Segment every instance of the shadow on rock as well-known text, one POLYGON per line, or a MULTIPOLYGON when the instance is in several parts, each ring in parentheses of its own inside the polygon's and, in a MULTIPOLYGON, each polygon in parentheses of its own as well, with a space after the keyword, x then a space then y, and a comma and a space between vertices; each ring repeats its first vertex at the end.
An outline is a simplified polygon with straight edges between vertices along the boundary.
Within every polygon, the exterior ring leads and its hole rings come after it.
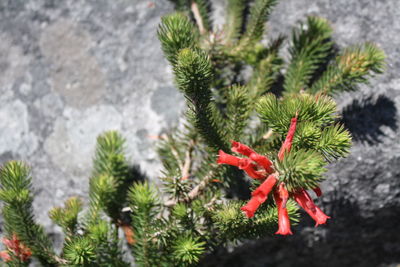
POLYGON ((381 142, 380 136, 384 135, 381 129, 382 126, 386 126, 395 131, 398 127, 395 119, 397 110, 393 101, 386 96, 380 95, 375 99, 371 96, 361 99, 354 99, 353 102, 342 111, 342 121, 351 133, 354 140, 367 143, 371 145, 381 142))
POLYGON ((399 206, 386 206, 376 211, 374 216, 366 218, 362 216, 358 205, 349 201, 347 197, 333 200, 328 209, 324 208, 332 218, 327 224, 316 228, 309 226, 314 224, 304 213, 300 225, 296 228, 293 236, 284 237, 276 236, 268 237, 261 240, 248 242, 229 253, 225 250, 208 256, 202 262, 201 266, 220 266, 239 267, 271 266, 288 267, 292 266, 301 267, 316 267, 359 266, 368 267, 387 266, 400 263, 400 226, 398 216, 399 206))
POLYGON ((139 165, 132 165, 130 166, 129 167, 129 183, 138 182, 142 182, 146 180, 147 180, 146 174, 143 172, 142 171, 139 165))

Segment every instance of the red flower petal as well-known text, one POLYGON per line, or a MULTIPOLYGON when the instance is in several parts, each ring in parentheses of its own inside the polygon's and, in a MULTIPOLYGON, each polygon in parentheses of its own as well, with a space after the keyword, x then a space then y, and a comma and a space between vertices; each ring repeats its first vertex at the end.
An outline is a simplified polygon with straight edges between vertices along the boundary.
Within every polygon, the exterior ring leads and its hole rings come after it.
POLYGON ((250 156, 251 159, 264 168, 267 173, 271 173, 274 171, 272 167, 272 162, 266 157, 254 152, 250 156))
POLYGON ((241 210, 245 212, 245 213, 248 218, 252 218, 254 215, 254 214, 258 208, 263 202, 257 197, 252 197, 245 206, 241 207, 241 210))
POLYGON ((274 234, 287 235, 292 235, 292 233, 290 227, 290 222, 287 210, 283 202, 285 201, 281 198, 280 193, 279 193, 275 191, 274 194, 274 198, 277 206, 278 212, 278 231, 274 234))
POLYGON ((7 262, 11 261, 11 257, 8 252, 9 251, 0 251, 0 257, 3 261, 7 262))
POLYGON ((313 190, 317 196, 318 197, 322 196, 322 192, 320 188, 318 187, 314 188, 313 190))
POLYGON ((274 175, 270 175, 256 190, 252 192, 252 196, 249 202, 244 206, 240 209, 246 212, 246 216, 249 218, 253 217, 255 212, 261 204, 265 202, 268 196, 268 195, 274 186, 277 181, 277 180, 274 175))
POLYGON ((253 153, 256 153, 251 148, 243 144, 232 140, 231 142, 232 146, 231 150, 234 152, 241 154, 248 157, 253 153))
POLYGON ((291 119, 291 123, 285 140, 281 147, 280 152, 279 150, 278 157, 281 162, 284 158, 285 151, 286 153, 290 152, 294 135, 295 133, 297 121, 297 113, 295 117, 291 119))
POLYGON ((217 161, 218 164, 226 164, 238 167, 239 165, 239 161, 241 159, 235 156, 231 156, 233 155, 228 154, 221 150, 219 150, 219 153, 217 161))
POLYGON ((295 200, 316 222, 316 226, 317 226, 321 224, 325 224, 326 222, 330 217, 323 213, 315 204, 307 192, 303 188, 293 195, 295 200))
MULTIPOLYGON (((11 252, 17 257, 18 257, 23 261, 25 261, 29 259, 29 258, 32 254, 31 250, 23 244, 21 244, 19 239, 18 238, 14 233, 12 239, 3 238, 3 240, 2 240, 4 244, 8 249, 11 252)), ((0 252, 1 253, 0 257, 7 261, 8 257, 10 257, 10 256, 7 252, 7 256, 4 252, 0 252)))
POLYGON ((269 194, 276 183, 277 181, 276 177, 273 175, 269 175, 267 179, 255 190, 252 193, 253 197, 254 196, 259 194, 267 196, 269 194))
POLYGON ((282 181, 282 183, 280 183, 278 187, 279 193, 279 195, 282 201, 282 205, 285 209, 287 201, 289 197, 289 194, 286 188, 285 189, 285 185, 282 181))
POLYGON ((239 164, 238 168, 243 170, 251 177, 255 179, 260 179, 265 178, 265 175, 262 174, 257 172, 255 169, 257 166, 254 164, 253 164, 251 160, 247 158, 243 158, 239 160, 239 164))

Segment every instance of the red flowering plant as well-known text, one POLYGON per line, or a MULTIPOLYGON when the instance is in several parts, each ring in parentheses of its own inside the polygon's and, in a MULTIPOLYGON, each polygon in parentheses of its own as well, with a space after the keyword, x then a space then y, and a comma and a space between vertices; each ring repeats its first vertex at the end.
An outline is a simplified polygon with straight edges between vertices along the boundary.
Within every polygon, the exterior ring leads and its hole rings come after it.
POLYGON ((28 262, 32 254, 31 250, 22 243, 14 233, 11 239, 3 237, 2 241, 3 243, 6 247, 8 249, 0 252, 0 256, 3 261, 8 262, 14 261, 14 262, 18 261, 20 265, 24 265, 24 263, 28 262))
MULTIPOLYGON (((334 111, 335 106, 331 99, 325 96, 314 96, 303 94, 305 95, 286 97, 279 101, 274 95, 268 95, 261 100, 258 108, 262 120, 277 132, 282 132, 288 124, 288 130, 285 138, 278 151, 273 145, 267 145, 272 151, 277 150, 277 155, 270 153, 271 157, 259 154, 251 148, 239 142, 232 141, 231 151, 246 157, 239 157, 228 154, 221 150, 219 152, 217 163, 231 165, 243 170, 250 178, 262 182, 251 194, 251 199, 241 209, 248 218, 252 218, 258 209, 267 199, 270 193, 272 195, 276 205, 278 216, 278 224, 279 228, 276 234, 287 235, 292 234, 288 212, 286 206, 289 198, 294 199, 315 221, 317 225, 326 223, 329 217, 316 205, 307 191, 307 189, 313 190, 319 198, 322 193, 319 186, 326 163, 331 159, 345 155, 347 149, 350 145, 350 135, 341 125, 334 124, 334 111), (277 114, 281 114, 279 124, 275 121, 277 114), (291 119, 290 114, 295 114, 291 119)), ((275 138, 279 139, 279 134, 275 138)))
MULTIPOLYGON (((281 37, 260 42, 264 35, 265 23, 277 0, 227 1, 227 20, 223 30, 215 30, 212 25, 209 0, 172 0, 178 12, 162 17, 158 32, 161 47, 172 69, 176 86, 186 99, 184 123, 172 131, 159 136, 158 152, 163 168, 161 175, 162 186, 147 180, 125 154, 125 139, 115 131, 109 131, 98 137, 89 183, 88 206, 77 198, 69 198, 63 207, 56 207, 50 211, 50 219, 63 230, 65 237, 61 255, 57 253, 42 226, 35 221, 30 169, 25 163, 10 161, 0 168, 0 199, 3 203, 4 230, 8 236, 17 235, 32 252, 33 256, 44 266, 130 266, 119 238, 124 236, 138 266, 193 266, 228 243, 258 238, 275 232, 282 235, 292 234, 290 227, 299 217, 297 202, 319 225, 325 223, 328 218, 314 203, 307 190, 313 190, 320 196, 320 186, 326 166, 330 161, 345 156, 350 146, 350 135, 336 120, 336 105, 328 95, 339 91, 356 89, 358 83, 367 81, 369 76, 382 72, 384 53, 372 44, 357 45, 336 53, 332 40, 332 28, 327 20, 317 17, 310 17, 294 28, 289 38, 281 37), (287 61, 280 56, 282 47, 289 47, 287 61), (282 97, 267 93, 282 91, 282 97), (236 155, 226 154, 231 149, 236 155), (219 152, 218 164, 214 160, 219 152), (254 189, 250 195, 251 182, 254 189)), ((13 249, 1 254, 6 259, 14 257, 13 249)))

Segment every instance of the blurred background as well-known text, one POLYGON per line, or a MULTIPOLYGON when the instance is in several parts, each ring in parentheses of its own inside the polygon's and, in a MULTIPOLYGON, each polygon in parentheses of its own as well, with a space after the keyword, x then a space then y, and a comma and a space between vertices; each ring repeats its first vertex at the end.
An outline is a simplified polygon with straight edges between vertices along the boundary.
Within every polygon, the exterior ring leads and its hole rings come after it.
MULTIPOLYGON (((12 159, 27 161, 32 168, 35 198, 34 206, 38 220, 58 244, 62 241, 61 230, 51 224, 48 213, 51 207, 62 204, 65 199, 71 196, 86 197, 96 136, 106 130, 119 130, 127 140, 127 150, 132 163, 140 165, 141 170, 155 181, 160 167, 154 148, 157 136, 177 124, 184 105, 183 98, 174 87, 171 70, 163 56, 156 35, 157 26, 161 17, 173 11, 173 5, 166 0, 0 0, 0 164, 12 159)), ((400 114, 400 1, 393 0, 280 0, 272 15, 268 30, 268 38, 290 33, 292 27, 309 15, 317 15, 327 18, 333 26, 335 43, 340 47, 367 41, 374 42, 387 53, 387 71, 356 91, 336 96, 343 121, 352 134, 354 144, 349 157, 331 165, 327 180, 322 187, 325 194, 319 203, 332 218, 326 226, 315 228, 306 215, 291 237, 267 237, 263 240, 246 242, 239 247, 208 258, 201 265, 213 266, 400 266, 400 114)), ((214 0, 214 20, 219 28, 224 21, 224 0, 214 0)))

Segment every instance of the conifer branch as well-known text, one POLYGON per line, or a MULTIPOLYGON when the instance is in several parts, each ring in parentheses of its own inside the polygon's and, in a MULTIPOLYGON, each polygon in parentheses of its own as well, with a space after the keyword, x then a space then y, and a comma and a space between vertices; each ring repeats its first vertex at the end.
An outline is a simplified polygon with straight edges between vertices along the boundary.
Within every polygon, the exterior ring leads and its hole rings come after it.
POLYGON ((82 208, 83 203, 79 198, 75 197, 70 197, 65 203, 65 208, 57 207, 53 208, 49 213, 49 217, 58 225, 62 228, 68 239, 72 237, 76 233, 78 222, 78 215, 82 208))
POLYGON ((300 29, 294 30, 292 34, 292 45, 289 49, 291 57, 284 83, 284 87, 286 91, 291 93, 298 92, 307 88, 314 73, 323 63, 327 61, 332 50, 332 44, 331 40, 332 29, 326 20, 318 17, 308 17, 306 25, 300 25, 300 29))
POLYGON ((97 140, 96 152, 94 160, 94 169, 90 183, 89 193, 90 197, 90 209, 89 216, 93 219, 97 218, 99 210, 104 210, 113 220, 116 224, 120 219, 122 209, 125 205, 128 187, 132 184, 135 178, 131 176, 124 152, 125 140, 120 134, 114 131, 109 131, 99 136, 97 140))
POLYGON ((0 171, 0 181, 2 188, 0 192, 0 199, 5 202, 2 212, 5 224, 4 227, 9 236, 16 234, 21 241, 32 251, 33 256, 37 257, 40 262, 45 266, 54 266, 63 261, 55 253, 51 243, 45 233, 43 228, 34 221, 33 209, 32 206, 33 198, 31 192, 31 179, 29 173, 29 168, 21 162, 12 161, 5 164, 0 171))
POLYGON ((211 85, 212 77, 211 62, 205 53, 198 50, 184 49, 179 52, 177 63, 174 69, 177 84, 181 92, 183 92, 189 103, 189 107, 193 113, 192 113, 190 118, 195 126, 202 136, 207 142, 209 146, 215 149, 223 149, 228 147, 228 142, 218 127, 217 122, 212 118, 215 118, 215 114, 213 114, 210 85, 211 85))
POLYGON ((256 0, 250 9, 250 14, 245 33, 244 34, 243 39, 246 43, 259 41, 261 39, 264 32, 265 25, 264 25, 268 18, 273 8, 276 4, 278 0, 256 0))
POLYGON ((357 88, 357 84, 367 82, 368 78, 383 72, 385 55, 383 51, 376 46, 370 43, 365 43, 364 45, 347 48, 342 54, 337 57, 335 62, 329 65, 327 70, 323 74, 318 81, 317 80, 309 90, 313 93, 321 92, 322 93, 331 94, 337 91, 343 91, 354 90, 357 88))
POLYGON ((228 124, 227 125, 227 130, 230 134, 230 140, 240 140, 244 130, 246 128, 252 109, 250 105, 251 104, 247 87, 241 86, 232 86, 228 92, 227 103, 226 111, 228 124))
POLYGON ((127 267, 131 265, 124 261, 123 257, 124 253, 122 250, 121 245, 118 238, 118 226, 112 225, 104 219, 101 219, 86 226, 86 234, 83 238, 89 238, 90 242, 93 246, 93 251, 86 257, 91 257, 90 262, 96 266, 116 266, 127 267))
POLYGON ((351 144, 351 137, 349 132, 341 125, 332 125, 327 127, 322 131, 320 140, 317 146, 317 150, 321 152, 325 156, 327 160, 331 160, 346 156, 349 152, 351 144))
POLYGON ((194 26, 190 21, 185 15, 178 13, 174 13, 176 14, 169 15, 162 18, 157 34, 162 46, 162 49, 166 57, 173 67, 177 62, 176 58, 180 50, 186 48, 193 48, 197 47, 198 38, 198 34, 194 26))
POLYGON ((130 206, 132 210, 132 225, 135 235, 135 241, 132 251, 138 264, 142 266, 154 266, 162 262, 162 254, 160 255, 158 247, 156 243, 152 241, 150 237, 157 231, 156 227, 159 222, 155 219, 160 211, 159 200, 156 191, 153 186, 150 185, 146 182, 142 183, 135 183, 130 189, 129 195, 128 197, 130 206))
POLYGON ((227 43, 232 43, 237 40, 240 36, 244 27, 244 13, 246 6, 246 1, 244 0, 228 0, 226 22, 224 28, 225 34, 225 38, 227 43))
POLYGON ((298 111, 298 118, 300 122, 305 121, 313 121, 319 127, 333 123, 336 117, 335 113, 336 111, 336 105, 332 98, 325 96, 320 96, 316 97, 308 94, 292 95, 285 96, 281 102, 273 94, 268 94, 260 99, 256 108, 261 120, 269 127, 278 133, 282 134, 286 133, 291 120, 296 114, 298 111))
POLYGON ((267 57, 261 60, 253 71, 253 74, 250 81, 248 86, 250 89, 250 94, 255 98, 260 96, 264 94, 269 91, 272 86, 278 79, 280 70, 283 64, 283 60, 275 53, 270 53, 267 57))
POLYGON ((67 242, 64 250, 64 254, 70 265, 75 266, 93 266, 93 262, 95 259, 95 249, 90 239, 86 237, 79 237, 67 242))

